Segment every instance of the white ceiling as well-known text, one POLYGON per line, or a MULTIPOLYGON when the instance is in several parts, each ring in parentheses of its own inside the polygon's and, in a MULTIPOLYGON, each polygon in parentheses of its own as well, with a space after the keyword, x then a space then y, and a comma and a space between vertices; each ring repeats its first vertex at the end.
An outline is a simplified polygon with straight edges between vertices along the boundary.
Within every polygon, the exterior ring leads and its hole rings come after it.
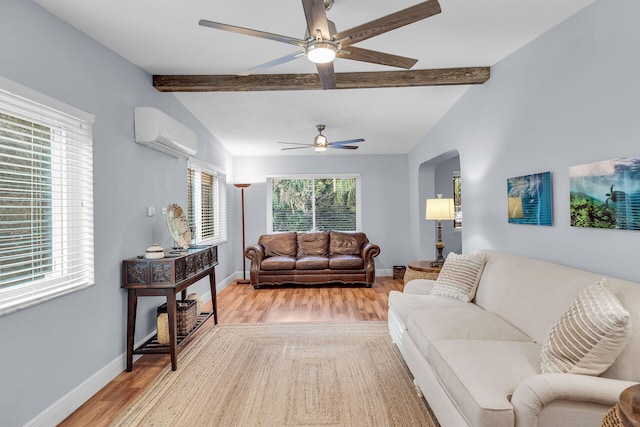
MULTIPOLYGON (((312 143, 316 124, 326 124, 324 133, 330 141, 358 138, 366 138, 358 150, 329 150, 321 155, 342 154, 392 154, 409 152, 467 90, 469 86, 442 86, 438 87, 297 91, 189 93, 176 93, 177 97, 234 156, 297 155, 313 154, 312 149, 281 151, 277 141, 312 143)), ((280 0, 269 3, 262 0, 109 0, 32 0, 151 74, 234 74, 296 51, 295 46, 198 26, 198 20, 205 19, 304 39, 305 19, 301 0, 280 0)), ((360 47, 419 59, 413 69, 424 69, 492 65, 589 4, 592 0, 439 0, 443 13, 358 43, 360 47)), ((326 15, 342 31, 416 4, 418 0, 337 0, 326 15)), ((314 73, 316 67, 304 57, 265 71, 269 73, 314 73)), ((388 67, 340 59, 335 62, 335 72, 394 70, 388 67)))

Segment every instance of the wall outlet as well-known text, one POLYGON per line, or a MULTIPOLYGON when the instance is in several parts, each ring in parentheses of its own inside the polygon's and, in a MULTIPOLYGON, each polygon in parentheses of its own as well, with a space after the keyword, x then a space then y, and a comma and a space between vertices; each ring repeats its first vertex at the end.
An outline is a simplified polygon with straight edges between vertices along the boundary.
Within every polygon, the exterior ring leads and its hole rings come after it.
POLYGON ((155 207, 151 206, 147 208, 147 214, 149 217, 153 217, 154 216, 156 212, 155 211, 155 207))

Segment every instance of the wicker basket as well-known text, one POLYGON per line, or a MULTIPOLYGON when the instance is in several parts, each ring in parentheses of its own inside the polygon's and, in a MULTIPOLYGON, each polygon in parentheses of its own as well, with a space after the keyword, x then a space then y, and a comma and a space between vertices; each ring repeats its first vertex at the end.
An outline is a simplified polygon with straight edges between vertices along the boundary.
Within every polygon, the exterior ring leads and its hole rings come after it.
MULTIPOLYGON (((177 301, 177 317, 176 315, 177 331, 177 335, 186 335, 197 325, 197 305, 195 300, 184 300, 182 301, 177 301)), ((162 345, 169 345, 168 317, 167 312, 167 305, 166 303, 157 308, 158 317, 157 315, 157 333, 158 343, 162 345)))

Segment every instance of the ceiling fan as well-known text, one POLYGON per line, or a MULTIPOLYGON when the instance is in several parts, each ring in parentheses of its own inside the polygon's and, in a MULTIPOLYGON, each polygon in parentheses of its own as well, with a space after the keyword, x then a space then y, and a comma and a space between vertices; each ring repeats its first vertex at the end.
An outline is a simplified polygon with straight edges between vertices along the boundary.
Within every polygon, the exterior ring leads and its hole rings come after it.
POLYGON ((330 9, 334 0, 301 0, 307 23, 307 29, 304 39, 300 39, 201 19, 199 25, 232 32, 276 41, 294 45, 304 49, 244 71, 239 75, 249 75, 257 71, 291 61, 305 55, 310 61, 315 63, 323 89, 332 89, 336 87, 336 82, 333 61, 335 57, 408 69, 416 63, 416 59, 355 47, 353 44, 440 13, 441 9, 437 0, 429 0, 341 32, 337 32, 335 24, 327 19, 326 10, 330 9))
POLYGON ((322 124, 318 124, 316 127, 318 131, 318 135, 314 138, 314 142, 312 144, 308 144, 285 142, 278 142, 282 144, 296 145, 296 147, 283 148, 280 150, 290 150, 313 147, 316 152, 324 152, 327 148, 338 149, 348 149, 353 150, 358 149, 358 146, 348 145, 353 143, 364 142, 362 138, 332 142, 328 142, 327 138, 322 133, 326 126, 322 124))

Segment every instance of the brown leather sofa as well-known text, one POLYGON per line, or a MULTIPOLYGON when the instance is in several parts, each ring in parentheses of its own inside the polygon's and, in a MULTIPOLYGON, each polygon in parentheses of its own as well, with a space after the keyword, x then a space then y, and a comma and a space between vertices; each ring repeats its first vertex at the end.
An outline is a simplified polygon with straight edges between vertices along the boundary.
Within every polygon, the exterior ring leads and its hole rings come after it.
POLYGON ((329 231, 304 233, 290 232, 262 235, 256 245, 245 248, 245 256, 251 260, 250 273, 251 284, 257 289, 264 286, 291 284, 302 285, 333 284, 358 284, 371 287, 375 279, 375 266, 374 257, 380 253, 380 247, 369 242, 365 233, 329 231))

